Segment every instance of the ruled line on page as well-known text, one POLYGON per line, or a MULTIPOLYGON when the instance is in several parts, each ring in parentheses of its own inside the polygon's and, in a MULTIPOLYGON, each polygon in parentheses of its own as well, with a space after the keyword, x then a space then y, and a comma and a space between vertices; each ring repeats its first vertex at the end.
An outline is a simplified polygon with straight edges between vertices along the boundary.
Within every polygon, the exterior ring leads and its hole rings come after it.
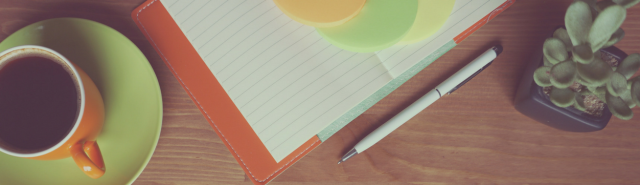
POLYGON ((195 0, 192 0, 192 1, 187 4, 187 5, 180 9, 175 13, 175 17, 179 17, 182 12, 190 6, 195 5, 195 0))
POLYGON ((206 4, 203 8, 205 10, 199 10, 194 13, 194 17, 195 16, 199 17, 194 19, 189 18, 185 20, 180 20, 180 26, 184 33, 189 33, 195 26, 200 24, 201 22, 205 20, 219 9, 223 7, 230 0, 227 0, 223 1, 208 1, 213 3, 211 3, 206 4))
MULTIPOLYGON (((353 55, 346 59, 342 61, 339 65, 335 65, 335 66, 332 70, 342 65, 346 61, 352 58, 352 57, 356 55, 354 53, 353 55)), ((309 84, 297 91, 295 92, 297 93, 301 91, 306 88, 313 84, 309 84)), ((286 87, 282 89, 281 90, 278 94, 288 88, 291 87, 291 84, 286 87)), ((277 108, 281 106, 281 105, 285 103, 286 102, 281 102, 275 107, 277 108)), ((265 114, 265 116, 268 115, 276 109, 273 109, 265 114)), ((328 71, 320 77, 328 75, 331 71, 328 71)), ((259 104, 258 107, 259 108, 265 105, 266 101, 265 103, 259 104)), ((265 117, 263 116, 262 116, 255 122, 260 122, 261 119, 265 117)), ((253 112, 252 112, 248 114, 247 117, 251 117, 253 112)), ((268 99, 267 102, 272 100, 275 97, 272 97, 268 99)), ((292 83, 293 84, 295 83, 299 80, 297 80, 292 83)), ((337 78, 333 81, 331 82, 335 82, 337 79, 337 78)), ((340 78, 341 76, 337 77, 340 78)), ((337 52, 336 55, 338 54, 337 52)), ((318 92, 317 90, 316 93, 318 92)))
POLYGON ((174 5, 178 0, 164 0, 163 3, 167 8, 168 9, 174 5))
MULTIPOLYGON (((266 75, 273 73, 274 72, 285 64, 292 61, 291 60, 292 58, 300 54, 300 53, 297 54, 292 56, 283 63, 280 64, 270 72, 266 75)), ((248 102, 252 102, 255 98, 259 97, 260 94, 256 95, 255 94, 251 100, 250 98, 247 103, 240 104, 239 106, 242 108, 249 108, 245 106, 249 103, 248 102)), ((306 46, 304 50, 305 50, 318 43, 321 39, 318 39, 310 45, 306 46)), ((250 71, 252 73, 261 68, 268 64, 267 63, 263 63, 262 65, 257 67, 254 71, 250 71)), ((314 56, 320 53, 330 46, 326 45, 328 46, 319 51, 314 56)), ((250 117, 253 112, 254 111, 249 111, 246 117, 250 117)), ((309 61, 310 60, 303 61, 305 62, 295 61, 296 62, 302 64, 309 61)), ((248 91, 245 91, 239 94, 238 97, 242 96, 243 94, 247 92, 248 91)), ((246 77, 245 77, 240 80, 241 82, 246 80, 248 78, 246 77)), ((260 104, 257 108, 263 107, 264 103, 260 104)), ((256 84, 261 82, 260 81, 256 81, 256 84)), ((273 97, 271 97, 271 98, 266 101, 270 101, 273 97)), ((295 69, 300 66, 295 66, 294 71, 295 69)), ((308 33, 312 35, 313 32, 308 33)), ((284 78, 284 75, 283 77, 280 78, 284 78)), ((292 45, 290 46, 295 46, 293 45, 292 45)), ((273 60, 273 58, 270 59, 273 60)))
MULTIPOLYGON (((233 37, 226 37, 228 38, 222 42, 223 43, 215 47, 212 51, 206 52, 209 53, 202 58, 206 58, 213 53, 217 51, 217 49, 221 47, 233 37)), ((261 30, 266 25, 267 25, 277 19, 279 17, 274 17, 274 18, 266 22, 258 28, 257 29, 253 28, 256 30, 251 34, 253 34, 261 30)), ((234 49, 248 38, 250 37, 244 37, 244 38, 242 41, 238 42, 229 49, 229 51, 228 51, 219 58, 221 58, 228 54, 229 52, 230 51, 234 49)), ((249 23, 252 23, 262 17, 260 16, 258 16, 249 23)), ((215 38, 215 36, 210 39, 205 45, 215 38)), ((268 11, 266 11, 262 14, 268 13, 268 11)), ((247 24, 242 29, 246 28, 247 24)), ((250 48, 246 49, 249 50, 250 48)), ((220 70, 223 71, 224 69, 220 70)), ((224 46, 227 47, 229 46, 224 46)))
MULTIPOLYGON (((198 4, 192 5, 196 7, 192 8, 191 8, 186 11, 190 12, 191 13, 187 15, 189 16, 186 18, 184 18, 184 20, 188 20, 190 18, 202 9, 206 7, 208 4, 212 2, 213 1, 205 1, 204 4, 198 4), (193 9, 196 8, 195 10, 193 9)), ((180 22, 183 23, 185 22, 180 22)))
MULTIPOLYGON (((248 11, 243 14, 242 15, 237 17, 236 19, 231 22, 235 23, 238 22, 238 19, 242 18, 242 17, 256 8, 261 4, 257 4, 248 11)), ((202 49, 202 47, 208 45, 212 40, 218 36, 216 33, 216 35, 212 35, 214 36, 208 39, 204 39, 202 40, 208 40, 202 44, 198 49, 202 49)), ((224 28, 222 31, 218 31, 217 33, 220 33, 224 31, 224 29, 225 29, 229 28, 228 26, 224 26, 224 28)), ((257 17, 250 22, 243 26, 243 27, 246 26, 252 22, 257 19, 257 17)), ((212 52, 210 51, 209 50, 208 54, 203 57, 203 58, 207 58, 207 56, 212 52)), ((211 27, 210 27, 207 30, 208 32, 211 27)), ((225 43, 221 44, 219 45, 225 45, 223 44, 225 43)), ((216 49, 218 48, 217 46, 216 49)))
MULTIPOLYGON (((234 5, 233 3, 227 4, 233 7, 229 9, 227 8, 218 9, 223 11, 219 13, 222 13, 222 17, 206 17, 208 18, 203 20, 212 20, 215 22, 212 24, 208 24, 205 22, 201 22, 204 24, 199 24, 194 27, 194 28, 198 29, 198 26, 203 26, 207 28, 202 28, 198 30, 201 30, 199 34, 192 36, 192 34, 187 34, 188 37, 193 36, 189 39, 193 42, 200 38, 203 34, 206 35, 210 35, 207 33, 212 33, 208 30, 219 23, 219 21, 224 21, 226 16, 230 15, 235 12, 235 10, 247 1, 246 0, 244 1, 230 1, 233 2, 238 2, 240 3, 234 5)), ((227 26, 221 25, 220 28, 224 28, 227 26)), ((214 12, 213 16, 214 15, 215 15, 217 14, 214 14, 219 12, 214 12)), ((193 46, 198 47, 199 44, 193 46)), ((197 17, 193 19, 198 19, 197 17)), ((193 31, 195 30, 190 30, 193 31)))
MULTIPOLYGON (((294 33, 301 28, 303 27, 301 26, 298 27, 298 28, 288 33, 281 34, 281 38, 274 42, 273 41, 270 47, 274 46, 282 42, 288 36, 294 33)), ((264 53, 268 51, 267 50, 263 50, 258 53, 255 58, 248 61, 249 62, 255 61, 256 58, 260 56, 264 53)), ((220 68, 219 70, 220 72, 224 72, 232 63, 228 63, 227 65, 220 68)), ((282 28, 287 25, 285 24, 272 33, 272 34, 276 32, 278 30, 282 29, 282 28)), ((249 48, 249 49, 241 54, 240 56, 245 55, 248 50, 249 51, 253 48, 249 48)), ((221 58, 225 57, 230 52, 226 52, 221 58)), ((244 63, 243 66, 245 66, 249 63, 244 63)), ((224 84, 224 80, 226 80, 227 79, 222 79, 224 84)), ((286 48, 282 50, 283 51, 287 50, 286 49, 286 48)), ((230 89, 231 91, 235 86, 230 89)), ((259 41, 260 42, 264 40, 259 41)))

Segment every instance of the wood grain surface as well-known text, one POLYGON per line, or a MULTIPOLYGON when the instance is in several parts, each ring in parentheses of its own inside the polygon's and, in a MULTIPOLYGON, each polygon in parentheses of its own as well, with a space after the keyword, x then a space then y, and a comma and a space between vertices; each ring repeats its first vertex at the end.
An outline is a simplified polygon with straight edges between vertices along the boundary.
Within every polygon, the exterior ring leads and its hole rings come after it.
MULTIPOLYGON (((564 13, 571 0, 520 0, 512 6, 360 116, 269 184, 509 184, 640 184, 640 108, 634 108, 635 117, 628 122, 613 118, 604 130, 590 133, 572 133, 560 131, 536 122, 516 111, 513 106, 515 92, 525 66, 555 27, 563 24, 564 13), (337 165, 339 158, 359 140, 494 44, 502 44, 505 50, 490 67, 460 89, 438 101, 370 149, 345 163, 337 165)), ((146 55, 158 76, 164 101, 164 121, 158 146, 149 164, 134 185, 202 184, 251 184, 240 167, 131 19, 130 12, 144 1, 138 0, 0 0, 0 39, 29 24, 50 18, 65 17, 79 17, 103 23, 121 32, 135 43, 146 55)), ((625 39, 616 45, 627 53, 640 52, 640 5, 629 10, 623 28, 626 32, 625 39)))

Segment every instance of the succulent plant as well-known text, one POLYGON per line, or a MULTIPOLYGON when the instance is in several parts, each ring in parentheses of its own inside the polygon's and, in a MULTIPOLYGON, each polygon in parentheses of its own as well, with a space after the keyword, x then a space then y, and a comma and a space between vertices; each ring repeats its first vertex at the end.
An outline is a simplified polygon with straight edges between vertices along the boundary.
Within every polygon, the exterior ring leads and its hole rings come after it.
POLYGON ((560 107, 567 107, 572 106, 580 110, 585 111, 584 97, 590 95, 594 95, 607 105, 612 114, 621 119, 628 120, 634 116, 631 108, 640 104, 640 77, 631 78, 640 68, 640 54, 635 53, 628 56, 616 66, 611 65, 602 59, 601 49, 614 45, 623 38, 625 33, 620 27, 626 17, 626 9, 640 2, 640 0, 606 0, 602 1, 590 0, 576 0, 568 8, 565 15, 565 28, 559 28, 553 33, 553 37, 546 39, 543 46, 544 59, 544 66, 539 67, 534 73, 534 80, 539 86, 552 88, 549 94, 551 102, 560 107), (580 90, 575 89, 576 83, 580 84, 580 90))

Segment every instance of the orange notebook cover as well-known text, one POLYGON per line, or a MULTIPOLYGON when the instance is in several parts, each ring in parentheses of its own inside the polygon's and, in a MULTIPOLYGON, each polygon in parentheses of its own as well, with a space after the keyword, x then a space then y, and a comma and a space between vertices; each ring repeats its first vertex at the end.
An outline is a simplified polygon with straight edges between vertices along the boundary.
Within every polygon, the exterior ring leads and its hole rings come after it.
MULTIPOLYGON (((365 110, 416 73, 425 67, 516 1, 502 0, 487 14, 464 29, 460 29, 460 33, 445 39, 450 41, 438 46, 434 52, 429 53, 427 59, 420 61, 405 72, 398 75, 404 79, 395 79, 380 89, 385 89, 389 92, 376 92, 366 99, 369 104, 360 104, 350 110, 351 116, 347 117, 343 116, 316 135, 304 142, 287 155, 279 160, 274 159, 273 155, 259 137, 223 86, 210 69, 186 35, 165 6, 161 0, 148 0, 132 12, 132 18, 171 71, 197 106, 248 176, 256 184, 266 184, 333 134, 365 110)), ((206 8, 198 7, 197 11, 207 11, 206 8)), ((459 29, 455 27, 451 29, 459 29)))

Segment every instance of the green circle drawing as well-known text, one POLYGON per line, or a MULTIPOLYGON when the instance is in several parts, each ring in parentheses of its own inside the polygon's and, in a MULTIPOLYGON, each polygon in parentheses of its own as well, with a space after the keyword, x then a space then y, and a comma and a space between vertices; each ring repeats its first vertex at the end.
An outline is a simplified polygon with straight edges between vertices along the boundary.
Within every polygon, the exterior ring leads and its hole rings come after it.
POLYGON ((411 28, 416 17, 418 6, 418 0, 368 0, 358 15, 349 21, 339 26, 324 28, 316 28, 319 34, 326 40, 332 44, 343 49, 355 52, 372 52, 384 49, 398 43, 408 32, 411 28))

